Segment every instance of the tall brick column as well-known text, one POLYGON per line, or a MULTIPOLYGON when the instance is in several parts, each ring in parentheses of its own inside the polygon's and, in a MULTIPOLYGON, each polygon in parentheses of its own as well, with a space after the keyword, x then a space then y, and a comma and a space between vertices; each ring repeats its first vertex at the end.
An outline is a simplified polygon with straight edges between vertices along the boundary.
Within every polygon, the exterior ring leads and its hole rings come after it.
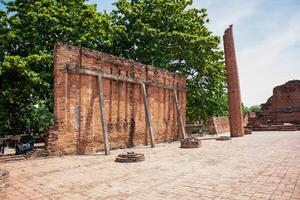
POLYGON ((243 136, 244 134, 243 122, 242 113, 241 99, 240 90, 238 70, 235 51, 233 33, 232 29, 232 25, 231 24, 229 28, 225 30, 225 33, 223 37, 224 43, 225 58, 225 62, 227 74, 228 93, 229 113, 229 117, 230 129, 231 137, 236 137, 243 136))

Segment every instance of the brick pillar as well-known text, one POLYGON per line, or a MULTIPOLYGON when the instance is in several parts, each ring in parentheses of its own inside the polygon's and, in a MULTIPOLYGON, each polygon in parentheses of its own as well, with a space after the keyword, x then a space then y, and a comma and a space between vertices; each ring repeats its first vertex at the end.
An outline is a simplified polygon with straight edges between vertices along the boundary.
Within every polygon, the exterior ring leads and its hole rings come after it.
POLYGON ((229 113, 229 117, 230 129, 231 137, 236 137, 243 136, 244 134, 242 111, 241 100, 240 89, 238 71, 237 63, 236 59, 233 34, 232 28, 231 24, 229 28, 225 30, 225 33, 223 37, 224 43, 225 58, 225 62, 227 74, 228 93, 229 113))

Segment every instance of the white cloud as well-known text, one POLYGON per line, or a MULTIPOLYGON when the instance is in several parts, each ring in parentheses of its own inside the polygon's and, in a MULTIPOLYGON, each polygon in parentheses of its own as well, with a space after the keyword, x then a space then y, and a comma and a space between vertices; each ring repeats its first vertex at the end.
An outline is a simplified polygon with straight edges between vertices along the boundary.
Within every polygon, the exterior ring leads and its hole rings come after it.
POLYGON ((265 102, 267 98, 272 95, 272 88, 289 80, 299 78, 300 72, 299 68, 300 62, 293 60, 289 60, 285 58, 294 51, 291 47, 295 44, 300 42, 299 31, 300 33, 300 24, 296 22, 300 17, 298 13, 292 15, 282 27, 274 32, 274 28, 272 31, 266 33, 266 37, 262 40, 260 44, 254 45, 249 44, 249 47, 243 48, 237 53, 240 70, 241 87, 243 99, 246 105, 257 104, 265 102))
MULTIPOLYGON (((197 8, 207 8, 210 20, 209 27, 215 34, 222 36, 224 31, 230 24, 234 24, 234 28, 235 42, 239 67, 242 97, 244 104, 248 106, 263 103, 272 95, 272 91, 275 86, 282 84, 292 79, 300 79, 300 25, 299 21, 300 17, 300 4, 299 0, 207 0, 194 0, 194 6, 197 8)), ((104 9, 108 10, 112 9, 111 3, 116 0, 91 0, 91 2, 98 3, 100 10, 104 9)))
POLYGON ((257 10, 257 8, 264 0, 259 1, 237 0, 228 0, 224 1, 220 0, 204 0, 200 2, 200 0, 194 0, 194 4, 196 8, 208 8, 208 15, 211 20, 210 21, 209 26, 215 33, 219 35, 223 34, 224 30, 231 24, 235 24, 236 25, 245 18, 250 16, 254 14, 257 10))
MULTIPOLYGON (((272 89, 276 86, 292 79, 300 79, 300 62, 295 53, 300 55, 300 25, 299 21, 300 17, 300 6, 294 6, 292 0, 277 0, 275 4, 273 0, 255 0, 251 1, 245 0, 227 0, 225 3, 221 0, 211 0, 204 2, 203 7, 208 8, 208 12, 209 16, 212 20, 209 26, 213 31, 221 36, 229 24, 234 24, 234 31, 237 56, 239 67, 242 97, 244 103, 248 106, 263 103, 272 95, 272 89)), ((199 1, 196 1, 195 7, 199 7, 199 1)))

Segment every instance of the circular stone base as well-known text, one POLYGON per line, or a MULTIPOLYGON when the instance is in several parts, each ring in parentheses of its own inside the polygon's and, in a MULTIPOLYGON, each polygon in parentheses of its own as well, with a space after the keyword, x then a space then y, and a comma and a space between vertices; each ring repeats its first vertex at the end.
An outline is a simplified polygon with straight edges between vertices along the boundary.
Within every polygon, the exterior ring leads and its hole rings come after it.
POLYGON ((182 140, 181 141, 181 148, 199 148, 201 145, 201 141, 195 138, 187 138, 182 140))
POLYGON ((115 162, 128 163, 137 162, 141 162, 145 160, 144 154, 137 153, 131 152, 127 152, 127 154, 119 154, 115 160, 115 162))
POLYGON ((9 185, 8 181, 9 173, 9 172, 5 170, 1 170, 0 168, 0 192, 3 192, 9 185))

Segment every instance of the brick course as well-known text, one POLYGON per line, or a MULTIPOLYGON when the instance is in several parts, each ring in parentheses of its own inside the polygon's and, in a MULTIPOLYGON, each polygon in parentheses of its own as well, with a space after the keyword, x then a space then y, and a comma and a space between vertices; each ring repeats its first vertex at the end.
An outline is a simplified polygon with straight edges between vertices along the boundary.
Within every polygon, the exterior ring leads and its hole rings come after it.
MULTIPOLYGON (((186 88, 186 80, 184 76, 171 73, 165 70, 123 59, 104 53, 84 48, 59 43, 55 45, 54 58, 54 102, 55 126, 48 131, 48 138, 46 144, 47 150, 50 155, 71 154, 87 154, 102 151, 104 148, 99 105, 99 98, 97 80, 96 76, 67 72, 66 67, 73 68, 73 67, 96 70, 117 76, 121 75, 143 81, 148 81, 155 84, 176 86, 182 88, 186 88)), ((106 116, 109 132, 109 141, 111 149, 130 147, 137 145, 146 145, 150 143, 145 117, 145 114, 140 84, 112 80, 104 78, 104 93, 106 116)), ((173 91, 162 87, 152 86, 147 86, 147 90, 156 142, 167 142, 177 140, 181 134, 178 128, 178 123, 176 109, 173 97, 173 91)), ((183 120, 185 123, 186 103, 186 94, 185 90, 179 90, 178 93, 179 102, 182 113, 183 120)))

